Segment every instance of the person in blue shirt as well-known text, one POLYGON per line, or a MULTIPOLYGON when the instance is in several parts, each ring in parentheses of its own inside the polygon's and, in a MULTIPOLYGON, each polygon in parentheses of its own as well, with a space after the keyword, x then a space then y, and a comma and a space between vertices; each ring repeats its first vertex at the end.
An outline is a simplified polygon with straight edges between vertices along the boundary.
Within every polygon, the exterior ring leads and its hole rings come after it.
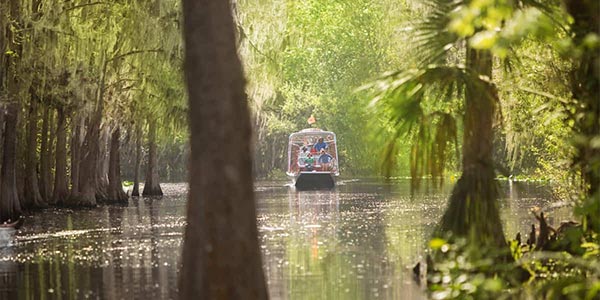
POLYGON ((321 165, 323 170, 325 171, 330 169, 333 158, 325 149, 321 149, 320 155, 318 159, 319 164, 321 165))
POLYGON ((313 147, 318 154, 319 152, 320 154, 321 150, 326 149, 328 148, 327 143, 325 143, 323 138, 319 138, 318 141, 313 147))

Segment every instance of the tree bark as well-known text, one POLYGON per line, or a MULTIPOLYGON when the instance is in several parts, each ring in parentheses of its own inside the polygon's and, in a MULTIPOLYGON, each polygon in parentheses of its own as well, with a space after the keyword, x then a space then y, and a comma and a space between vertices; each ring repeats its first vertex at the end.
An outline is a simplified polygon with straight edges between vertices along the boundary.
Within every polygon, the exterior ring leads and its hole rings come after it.
POLYGON ((104 126, 100 131, 99 151, 97 163, 96 188, 96 201, 101 202, 108 201, 109 195, 108 196, 109 182, 109 153, 108 146, 109 148, 110 129, 108 126, 104 126))
POLYGON ((156 135, 157 133, 156 120, 150 120, 149 125, 149 135, 148 139, 149 145, 149 150, 146 173, 145 183, 143 191, 143 196, 159 196, 164 195, 160 186, 158 173, 157 162, 156 135))
MULTIPOLYGON (((465 104, 463 146, 462 173, 454 188, 450 197, 448 206, 442 218, 438 234, 443 235, 450 233, 456 237, 463 237, 476 244, 502 247, 506 246, 497 200, 498 196, 492 157, 493 133, 493 123, 497 94, 495 87, 490 83, 473 83, 466 88, 465 95, 465 104)), ((488 51, 483 51, 467 48, 467 65, 470 70, 491 79, 492 73, 492 54, 488 51)))
POLYGON ((132 196, 139 196, 140 171, 142 155, 142 132, 140 126, 136 124, 136 131, 135 129, 136 138, 135 147, 134 178, 134 184, 132 194, 132 196))
POLYGON ((46 202, 50 202, 50 182, 47 182, 48 178, 44 175, 48 173, 49 167, 48 154, 50 150, 48 144, 48 136, 50 112, 50 108, 47 104, 44 108, 41 135, 40 158, 40 192, 42 197, 46 202))
POLYGON ((66 116, 63 108, 59 107, 57 111, 58 120, 57 123, 57 129, 56 156, 54 188, 51 204, 61 204, 69 195, 67 173, 67 164, 66 125, 66 116))
POLYGON ((101 113, 97 110, 93 115, 89 123, 81 150, 81 154, 82 158, 80 163, 79 180, 79 188, 76 192, 72 192, 71 195, 65 203, 66 206, 70 206, 77 207, 81 206, 88 207, 92 207, 97 205, 96 198, 96 192, 97 172, 99 148, 101 113))
POLYGON ((108 175, 108 199, 105 201, 112 203, 116 203, 127 204, 128 200, 128 196, 123 190, 122 186, 122 182, 120 172, 120 129, 118 125, 112 134, 110 148, 109 168, 108 175))
MULTIPOLYGON (((4 141, 4 127, 6 110, 3 104, 1 102, 0 105, 0 143, 4 141)), ((3 147, 0 147, 0 158, 2 157, 3 153, 3 147)), ((1 160, 0 162, 0 167, 1 165, 1 160)))
POLYGON ((187 211, 187 225, 185 233, 180 280, 180 299, 267 299, 268 295, 263 272, 258 237, 253 189, 251 152, 251 128, 242 68, 236 50, 234 29, 229 1, 184 0, 185 67, 189 97, 191 138, 190 187, 187 211))
POLYGON ((48 142, 46 150, 44 153, 45 169, 41 172, 40 176, 44 177, 46 184, 47 193, 48 197, 52 197, 53 193, 53 185, 52 187, 53 179, 52 171, 53 163, 53 149, 55 137, 56 135, 54 130, 55 118, 53 110, 50 110, 49 114, 48 125, 48 142))
POLYGON ((71 193, 79 193, 79 168, 81 161, 81 136, 82 128, 81 119, 77 117, 72 117, 72 124, 73 128, 71 138, 71 174, 71 193))
POLYGON ((38 116, 37 101, 35 100, 33 95, 31 95, 29 109, 27 127, 27 136, 26 134, 27 146, 25 156, 25 173, 24 184, 25 184, 23 201, 21 203, 24 208, 41 208, 47 206, 43 200, 39 189, 37 173, 37 128, 38 116))
POLYGON ((5 128, 3 147, 3 151, 0 188, 0 223, 13 221, 20 217, 21 213, 21 208, 17 192, 16 175, 16 160, 17 128, 19 105, 15 103, 11 103, 6 107, 5 128))

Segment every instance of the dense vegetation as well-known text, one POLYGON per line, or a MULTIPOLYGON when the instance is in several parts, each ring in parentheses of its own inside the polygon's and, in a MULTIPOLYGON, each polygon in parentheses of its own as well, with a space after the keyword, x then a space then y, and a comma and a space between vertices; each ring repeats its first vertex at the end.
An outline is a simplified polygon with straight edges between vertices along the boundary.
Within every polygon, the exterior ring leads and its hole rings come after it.
MULTIPOLYGON (((460 174, 445 213, 431 243, 430 286, 433 297, 491 297, 510 288, 521 287, 529 275, 539 279, 528 284, 536 294, 597 298, 600 274, 599 250, 600 216, 600 22, 598 1, 473 0, 469 1, 371 1, 270 1, 238 0, 231 3, 235 40, 247 83, 245 87, 253 132, 255 178, 280 177, 285 166, 288 134, 308 126, 306 118, 316 116, 316 126, 337 132, 340 146, 340 162, 343 176, 410 176, 417 189, 425 176, 438 185, 450 174, 460 174), (537 215, 538 228, 527 239, 504 237, 497 206, 496 179, 499 175, 512 178, 524 176, 550 180, 560 199, 574 206, 576 222, 552 230, 542 214, 537 215), (480 249, 494 249, 486 256, 480 249)), ((124 203, 129 199, 122 186, 123 178, 134 182, 132 195, 161 195, 159 179, 184 180, 188 172, 187 91, 183 79, 182 5, 176 0, 61 1, 57 0, 0 1, 0 222, 14 222, 24 211, 54 206, 86 207, 104 203, 124 203), (145 179, 144 190, 140 191, 142 168, 145 179)), ((243 116, 219 115, 211 125, 226 123, 227 117, 245 120, 243 116)), ((242 96, 230 99, 233 103, 246 100, 242 96)), ((187 78, 190 87, 197 78, 187 78)), ((227 142, 206 147, 228 146, 227 142)))
POLYGON ((140 169, 141 162, 146 153, 146 182, 143 193, 147 195, 161 194, 158 178, 157 145, 178 139, 180 144, 186 109, 181 76, 182 47, 181 43, 179 2, 156 1, 76 2, 33 0, 29 1, 7 1, 0 3, 0 46, 3 50, 0 78, 1 82, 3 155, 2 166, 2 222, 15 217, 23 209, 43 208, 49 205, 92 206, 99 202, 120 202, 128 201, 121 184, 121 152, 128 154, 130 179, 135 181, 134 194, 139 193, 140 169), (123 141, 127 151, 120 151, 123 141), (147 145, 142 153, 142 144, 147 145))

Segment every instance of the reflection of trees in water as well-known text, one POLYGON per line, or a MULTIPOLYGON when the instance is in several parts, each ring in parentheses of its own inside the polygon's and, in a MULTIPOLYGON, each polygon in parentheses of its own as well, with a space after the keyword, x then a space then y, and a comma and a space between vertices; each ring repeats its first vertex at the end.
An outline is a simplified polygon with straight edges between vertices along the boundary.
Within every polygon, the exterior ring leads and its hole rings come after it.
MULTIPOLYGON (((9 260, 7 261, 0 261, 0 299, 18 299, 18 281, 19 265, 13 261, 9 260)), ((10 248, 2 250, 3 254, 5 255, 14 256, 14 251, 10 248)))
POLYGON ((380 197, 375 194, 361 193, 341 193, 337 190, 331 191, 308 191, 298 192, 290 189, 289 196, 290 224, 289 233, 286 243, 286 257, 289 262, 286 289, 288 298, 313 299, 369 299, 383 295, 384 286, 392 272, 386 260, 386 242, 380 197))
MULTIPOLYGON (((48 238, 44 241, 33 241, 33 259, 22 264, 22 270, 14 270, 15 282, 8 280, 0 282, 0 299, 14 299, 14 297, 2 297, 16 291, 21 299, 79 299, 87 297, 105 299, 176 298, 176 260, 179 253, 173 253, 168 243, 163 237, 164 220, 159 219, 162 202, 155 199, 133 199, 130 207, 107 206, 85 212, 76 212, 82 214, 72 218, 77 220, 77 224, 73 224, 70 214, 58 215, 51 225, 57 228, 65 228, 62 232, 67 233, 86 228, 92 228, 87 233, 73 236, 48 238)), ((2 275, 2 265, 0 260, 0 280, 2 275)), ((20 263, 12 262, 18 267, 20 263)), ((4 252, 3 257, 9 256, 4 252)))
POLYGON ((557 201, 553 195, 552 188, 548 183, 514 182, 509 181, 500 183, 501 197, 500 202, 503 224, 507 238, 513 239, 519 231, 522 237, 526 237, 530 231, 532 224, 538 225, 534 216, 532 210, 537 212, 542 211, 546 212, 546 220, 550 226, 558 227, 562 221, 570 220, 573 216, 571 207, 557 201))

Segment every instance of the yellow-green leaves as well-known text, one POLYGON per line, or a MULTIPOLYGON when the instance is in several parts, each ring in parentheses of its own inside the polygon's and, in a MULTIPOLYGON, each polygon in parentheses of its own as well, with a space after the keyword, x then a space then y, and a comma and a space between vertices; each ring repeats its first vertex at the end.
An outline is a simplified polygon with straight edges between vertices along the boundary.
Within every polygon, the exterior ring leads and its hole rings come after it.
POLYGON ((488 30, 484 31, 482 31, 475 34, 469 41, 470 44, 472 48, 479 49, 492 49, 496 44, 498 40, 498 33, 494 31, 488 30))
POLYGON ((460 6, 451 13, 451 20, 448 26, 449 30, 464 38, 472 36, 478 32, 483 31, 493 32, 502 26, 502 23, 511 16, 513 11, 512 7, 502 0, 477 0, 469 3, 469 4, 460 6))
POLYGON ((436 250, 441 249, 445 244, 447 247, 447 241, 443 240, 445 239, 437 238, 433 238, 435 239, 430 240, 429 245, 430 248, 434 250, 436 250))
MULTIPOLYGON (((547 39, 554 36, 554 26, 548 16, 535 7, 530 7, 515 9, 512 4, 505 0, 477 0, 458 7, 451 14, 447 30, 467 40, 471 48, 492 51, 494 55, 504 59, 509 52, 509 48, 527 38, 534 38, 547 39)), ((590 37, 590 45, 595 44, 594 37, 590 37)))

